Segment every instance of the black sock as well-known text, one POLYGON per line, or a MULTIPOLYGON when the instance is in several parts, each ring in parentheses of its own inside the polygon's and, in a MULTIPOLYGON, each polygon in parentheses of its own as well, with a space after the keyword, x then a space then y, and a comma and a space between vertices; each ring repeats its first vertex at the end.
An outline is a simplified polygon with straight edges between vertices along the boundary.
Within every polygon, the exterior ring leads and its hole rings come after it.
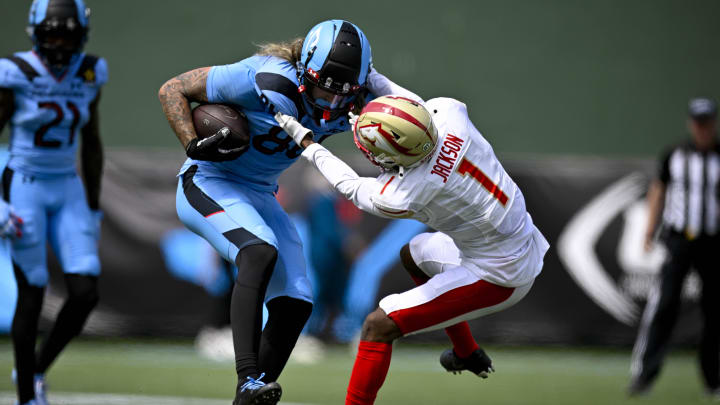
POLYGON ((80 333, 92 309, 96 306, 98 301, 97 282, 97 277, 73 274, 66 274, 65 279, 68 292, 68 297, 61 310, 50 333, 45 339, 37 359, 36 373, 45 373, 53 362, 69 342, 80 333))
POLYGON ((277 259, 277 250, 269 244, 258 244, 243 248, 238 254, 236 261, 238 269, 238 275, 233 288, 230 313, 235 355, 236 369, 240 386, 244 381, 246 377, 258 378, 258 354, 262 324, 262 305, 267 287, 277 259))
POLYGON ((267 323, 262 333, 258 364, 259 370, 266 373, 263 381, 268 382, 276 381, 281 373, 291 353, 300 334, 312 311, 312 304, 306 301, 287 297, 277 297, 267 303, 269 315, 267 323))
POLYGON ((31 287, 17 265, 13 261, 13 266, 17 283, 18 293, 16 308, 12 324, 11 334, 14 348, 15 360, 15 366, 17 374, 17 388, 19 403, 22 404, 35 398, 33 383, 35 371, 35 344, 37 337, 38 321, 40 316, 44 294, 44 287, 31 287))

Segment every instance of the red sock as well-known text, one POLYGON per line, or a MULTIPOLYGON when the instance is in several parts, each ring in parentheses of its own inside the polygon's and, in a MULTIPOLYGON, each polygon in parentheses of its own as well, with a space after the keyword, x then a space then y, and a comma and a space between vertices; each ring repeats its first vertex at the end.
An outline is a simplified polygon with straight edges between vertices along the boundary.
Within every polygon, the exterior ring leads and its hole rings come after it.
MULTIPOLYGON (((453 348, 457 356, 464 358, 470 356, 473 352, 479 348, 471 333, 467 322, 461 322, 461 323, 448 327, 445 330, 453 344, 453 348)), ((430 277, 419 277, 413 274, 410 275, 417 286, 421 285, 428 281, 430 277)))
POLYGON ((392 344, 378 342, 360 341, 355 363, 352 372, 349 385, 347 390, 346 405, 372 405, 386 377, 390 364, 392 352, 392 344))
POLYGON ((453 344, 453 348, 456 355, 461 358, 465 358, 471 355, 476 350, 479 348, 471 333, 468 323, 464 321, 449 327, 445 328, 445 332, 450 338, 453 344))

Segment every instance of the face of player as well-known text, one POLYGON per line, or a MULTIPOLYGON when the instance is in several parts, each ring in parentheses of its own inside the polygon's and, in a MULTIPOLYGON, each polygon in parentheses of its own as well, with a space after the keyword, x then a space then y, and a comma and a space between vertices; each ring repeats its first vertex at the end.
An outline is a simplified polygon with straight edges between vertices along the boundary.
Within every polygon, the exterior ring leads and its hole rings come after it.
POLYGON ((69 64, 72 55, 80 51, 82 47, 82 37, 79 30, 53 29, 44 29, 40 28, 36 34, 38 37, 38 50, 46 59, 48 63, 54 66, 63 66, 69 64))
POLYGON ((696 145, 701 149, 709 149, 713 147, 715 143, 715 139, 717 131, 717 120, 715 116, 702 119, 689 119, 688 124, 689 130, 696 145))
POLYGON ((316 86, 312 86, 311 92, 311 96, 319 106, 323 107, 329 110, 333 110, 335 109, 344 107, 347 103, 351 97, 337 95, 333 93, 316 86))

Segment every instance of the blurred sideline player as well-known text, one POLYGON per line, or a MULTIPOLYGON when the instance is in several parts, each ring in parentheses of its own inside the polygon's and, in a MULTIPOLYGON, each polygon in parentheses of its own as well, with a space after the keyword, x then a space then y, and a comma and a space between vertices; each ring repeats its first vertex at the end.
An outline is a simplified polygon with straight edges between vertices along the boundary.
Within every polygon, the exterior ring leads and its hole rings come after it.
POLYGON ((231 316, 238 381, 234 404, 276 404, 281 394, 281 387, 276 382, 312 309, 312 296, 301 245, 296 229, 273 195, 279 175, 298 158, 302 150, 277 124, 273 117, 277 111, 292 116, 314 131, 318 143, 333 134, 350 130, 347 115, 355 106, 361 107, 365 96, 389 95, 397 86, 372 69, 371 48, 363 32, 354 24, 341 20, 329 20, 316 25, 304 39, 262 46, 258 54, 230 65, 200 68, 182 74, 166 82, 161 88, 158 95, 170 125, 185 149, 189 158, 181 168, 176 202, 179 219, 190 229, 208 240, 223 258, 237 264, 238 272, 232 295, 231 316), (251 136, 249 147, 228 150, 221 144, 228 131, 221 131, 200 141, 194 131, 190 102, 231 104, 242 109, 248 118, 251 136), (267 305, 269 316, 265 329, 261 331, 262 307, 263 299, 267 305))
POLYGON ((454 346, 441 355, 440 362, 446 370, 454 372, 468 370, 484 378, 493 370, 490 358, 477 346, 466 321, 506 309, 521 300, 528 292, 542 268, 544 255, 549 246, 527 212, 522 193, 497 160, 490 145, 470 122, 465 104, 450 98, 435 98, 423 105, 410 98, 390 96, 376 99, 366 106, 359 117, 354 117, 353 130, 356 144, 370 161, 382 168, 382 174, 376 179, 359 177, 350 167, 305 135, 309 132, 292 118, 278 114, 277 121, 305 149, 302 155, 316 166, 334 187, 364 211, 388 218, 413 218, 426 224, 439 232, 420 234, 401 250, 402 262, 418 287, 403 293, 390 295, 380 301, 379 308, 367 316, 362 329, 361 339, 346 398, 346 404, 372 404, 386 376, 390 363, 393 341, 401 336, 445 328, 454 346))
POLYGON ((89 11, 81 0, 36 0, 31 5, 28 30, 34 45, 32 51, 20 52, 0 60, 0 129, 9 121, 11 134, 9 160, 2 177, 3 197, 22 221, 22 235, 11 240, 11 256, 18 288, 18 299, 11 333, 14 346, 17 389, 20 404, 45 404, 44 374, 70 340, 80 333, 89 314, 98 302, 97 280, 100 270, 97 247, 100 227, 99 196, 103 157, 99 129, 98 104, 101 86, 107 81, 107 66, 103 59, 81 52, 87 39, 89 11), (36 356, 35 349, 38 323, 48 276, 46 244, 49 240, 65 274, 68 298, 36 356), (78 176, 76 162, 77 145, 81 142, 82 179, 78 176))

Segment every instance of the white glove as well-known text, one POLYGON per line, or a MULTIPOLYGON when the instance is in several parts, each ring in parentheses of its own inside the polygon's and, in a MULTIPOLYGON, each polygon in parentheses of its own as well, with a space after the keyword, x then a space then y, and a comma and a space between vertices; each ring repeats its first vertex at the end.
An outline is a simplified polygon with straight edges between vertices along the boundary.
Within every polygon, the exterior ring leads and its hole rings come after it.
POLYGON ((11 206, 4 201, 0 200, 0 237, 7 238, 7 237, 14 238, 19 238, 23 235, 21 230, 23 222, 21 218, 15 215, 11 206))
POLYGON ((291 136, 296 143, 300 146, 302 146, 302 142, 305 137, 309 135, 312 139, 314 133, 300 124, 294 117, 278 112, 274 117, 278 124, 287 134, 291 136))
POLYGON ((351 112, 348 113, 350 128, 351 126, 351 131, 354 130, 355 124, 357 121, 359 117, 359 116, 351 112))

